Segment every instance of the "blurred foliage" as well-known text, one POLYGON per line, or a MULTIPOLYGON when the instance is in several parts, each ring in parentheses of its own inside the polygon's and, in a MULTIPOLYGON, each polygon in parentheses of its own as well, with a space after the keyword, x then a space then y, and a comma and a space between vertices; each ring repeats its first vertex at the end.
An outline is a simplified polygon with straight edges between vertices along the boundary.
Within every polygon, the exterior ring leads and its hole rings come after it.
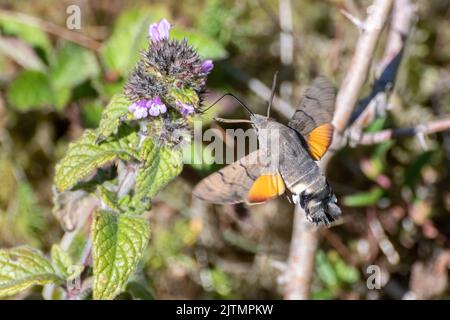
MULTIPOLYGON (((51 245, 59 242, 64 233, 52 212, 52 185, 55 163, 64 155, 69 143, 79 137, 85 128, 97 127, 103 110, 113 95, 120 92, 146 41, 148 23, 165 17, 174 22, 173 36, 188 38, 205 58, 214 59, 216 67, 209 79, 210 97, 205 105, 227 91, 235 92, 256 112, 263 113, 266 104, 249 90, 243 80, 242 74, 256 77, 268 85, 275 70, 280 70, 281 96, 296 106, 305 86, 316 74, 324 74, 339 85, 350 61, 359 31, 338 12, 343 6, 361 17, 370 1, 312 0, 293 1, 294 60, 289 67, 280 63, 278 0, 222 1, 217 0, 163 1, 138 1, 134 4, 117 0, 79 2, 82 13, 82 33, 102 43, 101 50, 82 46, 0 11, 0 248, 28 245, 53 253, 51 257, 34 257, 47 260, 47 270, 37 270, 31 275, 36 283, 44 284, 49 277, 60 277, 64 270, 64 260, 78 261, 86 242, 87 230, 79 230, 69 252, 69 257, 62 257, 51 245)), ((322 299, 336 298, 353 299, 401 298, 398 287, 403 294, 414 287, 412 279, 420 278, 418 263, 432 264, 450 247, 450 133, 441 133, 426 137, 427 150, 415 139, 388 142, 373 146, 342 149, 330 163, 329 178, 343 208, 343 223, 326 231, 316 256, 316 276, 313 283, 313 298, 322 299), (366 266, 379 265, 386 276, 383 290, 370 291, 366 286, 366 266)), ((150 213, 152 228, 150 243, 136 273, 120 298, 151 299, 158 298, 281 298, 282 287, 277 279, 281 272, 274 265, 285 262, 288 253, 292 221, 292 206, 283 198, 263 206, 249 207, 209 206, 191 199, 192 186, 203 176, 217 169, 216 165, 186 165, 180 177, 159 195, 150 213)), ((410 36, 388 114, 374 122, 366 131, 375 132, 384 128, 408 126, 450 114, 450 4, 448 0, 431 1, 417 0, 419 20, 410 36)), ((9 11, 21 12, 61 26, 65 26, 67 1, 21 1, 3 0, 0 7, 9 11)), ((241 118, 247 115, 233 102, 224 99, 210 114, 232 118, 241 118)), ((35 287, 16 297, 41 297, 41 288, 35 287)), ((450 298, 446 284, 443 290, 429 297, 450 298)), ((376 64, 383 53, 384 37, 379 46, 376 64)), ((367 94, 374 77, 373 72, 364 88, 367 94)), ((209 120, 204 127, 215 126, 209 120)), ((441 273, 439 281, 448 281, 441 273)), ((27 248, 25 255, 34 255, 27 248)))

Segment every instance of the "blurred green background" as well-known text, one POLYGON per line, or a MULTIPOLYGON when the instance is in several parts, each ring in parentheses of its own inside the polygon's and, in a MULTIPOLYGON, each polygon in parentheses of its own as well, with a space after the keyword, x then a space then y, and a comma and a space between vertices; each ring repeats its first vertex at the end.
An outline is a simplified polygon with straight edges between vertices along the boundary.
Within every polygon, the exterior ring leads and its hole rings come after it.
MULTIPOLYGON (((226 92, 238 94, 255 112, 264 113, 266 103, 249 90, 245 80, 251 76, 269 85, 274 73, 279 69, 280 95, 294 106, 298 106, 303 89, 316 74, 324 74, 338 86, 348 67, 359 32, 340 12, 341 7, 357 11, 362 18, 370 1, 334 0, 315 1, 307 0, 292 1, 292 13, 294 46, 292 61, 281 63, 279 2, 274 0, 220 1, 216 0, 160 1, 129 1, 109 0, 79 1, 40 0, 34 1, 0 0, 0 248, 29 244, 48 252, 51 244, 59 241, 64 232, 52 212, 52 190, 54 165, 64 154, 68 143, 79 137, 83 129, 97 126, 103 108, 114 94, 120 92, 138 57, 139 49, 146 47, 147 24, 165 17, 176 26, 171 36, 188 38, 204 57, 214 59, 215 67, 208 80, 209 102, 226 92), (74 4, 81 8, 81 30, 73 31, 84 36, 71 38, 66 29, 67 7, 74 4)), ((328 230, 323 230, 313 284, 313 298, 370 299, 400 299, 409 291, 419 292, 423 298, 449 298, 448 275, 450 236, 450 133, 440 133, 426 137, 427 150, 415 139, 387 142, 378 145, 343 149, 331 162, 328 177, 343 208, 343 223, 328 230), (375 264, 382 268, 385 285, 382 290, 368 291, 366 284, 366 267, 375 264)), ((283 198, 256 207, 232 206, 212 206, 191 199, 192 188, 201 178, 217 169, 214 165, 186 166, 180 177, 159 194, 151 212, 152 236, 145 258, 121 298, 195 299, 202 298, 228 298, 273 299, 282 297, 282 284, 279 277, 288 255, 294 207, 283 198)), ((375 131, 385 128, 409 126, 450 114, 450 0, 419 0, 417 21, 408 43, 387 116, 379 118, 369 129, 375 131)), ((225 100, 213 111, 222 117, 241 118, 247 116, 233 100, 225 100)), ((40 298, 40 288, 35 288, 15 298, 40 298)), ((376 76, 372 72, 367 82, 363 96, 369 92, 376 76)), ((376 64, 383 53, 384 35, 378 49, 376 64)), ((287 121, 274 111, 273 116, 282 121, 287 121)), ((205 128, 216 124, 207 121, 205 128)))

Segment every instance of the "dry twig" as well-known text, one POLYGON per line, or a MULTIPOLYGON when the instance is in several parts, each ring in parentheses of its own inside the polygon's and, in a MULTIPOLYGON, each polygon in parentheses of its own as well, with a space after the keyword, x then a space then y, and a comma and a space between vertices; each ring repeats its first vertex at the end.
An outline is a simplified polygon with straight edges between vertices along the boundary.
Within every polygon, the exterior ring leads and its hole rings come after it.
POLYGON ((388 129, 373 133, 367 133, 363 134, 359 142, 360 145, 370 145, 380 143, 389 140, 415 136, 419 134, 426 135, 434 133, 443 131, 450 130, 450 118, 446 118, 426 123, 417 125, 413 127, 405 128, 392 129, 388 129))
POLYGON ((350 127, 347 129, 350 142, 357 144, 361 135, 362 129, 372 122, 377 117, 386 113, 389 106, 388 100, 393 88, 394 84, 403 56, 407 38, 413 24, 415 16, 416 8, 409 0, 394 1, 389 32, 383 57, 379 66, 379 76, 373 85, 371 93, 366 97, 360 100, 357 107, 353 113, 349 123, 350 127))

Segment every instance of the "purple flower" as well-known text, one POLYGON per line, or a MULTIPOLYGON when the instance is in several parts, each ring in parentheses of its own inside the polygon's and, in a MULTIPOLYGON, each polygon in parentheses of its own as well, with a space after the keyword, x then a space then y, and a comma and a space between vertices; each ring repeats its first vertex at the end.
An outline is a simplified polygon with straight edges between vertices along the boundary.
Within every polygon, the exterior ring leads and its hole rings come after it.
POLYGON ((193 105, 191 104, 187 104, 177 100, 176 103, 177 106, 180 107, 180 111, 183 116, 186 116, 194 112, 195 110, 193 105))
POLYGON ((201 68, 201 72, 204 73, 209 73, 214 67, 213 61, 211 60, 206 60, 202 63, 201 68))
POLYGON ((149 114, 152 116, 157 116, 166 112, 167 111, 167 107, 166 106, 161 100, 158 96, 157 96, 147 102, 147 106, 149 109, 149 114))
POLYGON ((169 32, 172 26, 171 25, 166 19, 162 19, 157 23, 150 24, 148 32, 150 37, 153 42, 158 42, 164 39, 168 39, 169 35, 169 32))
POLYGON ((147 100, 144 99, 134 103, 128 107, 128 110, 133 113, 134 117, 137 119, 141 119, 147 117, 148 113, 147 107, 146 106, 147 100))
POLYGON ((152 99, 148 100, 144 99, 138 101, 129 106, 128 110, 133 113, 135 119, 141 119, 147 117, 148 115, 155 116, 165 113, 167 109, 165 105, 158 96, 157 96, 152 99))

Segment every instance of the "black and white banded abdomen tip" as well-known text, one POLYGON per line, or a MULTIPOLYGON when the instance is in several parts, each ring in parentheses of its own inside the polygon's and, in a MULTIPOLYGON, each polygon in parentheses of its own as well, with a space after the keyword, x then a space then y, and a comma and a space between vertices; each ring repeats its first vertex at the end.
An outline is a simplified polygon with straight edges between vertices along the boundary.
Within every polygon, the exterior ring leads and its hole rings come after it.
POLYGON ((339 218, 341 214, 341 210, 337 204, 337 198, 329 188, 325 197, 323 197, 323 193, 313 194, 308 194, 304 192, 297 194, 293 194, 292 199, 294 203, 298 203, 305 211, 307 220, 319 226, 324 225, 328 226, 339 218))

